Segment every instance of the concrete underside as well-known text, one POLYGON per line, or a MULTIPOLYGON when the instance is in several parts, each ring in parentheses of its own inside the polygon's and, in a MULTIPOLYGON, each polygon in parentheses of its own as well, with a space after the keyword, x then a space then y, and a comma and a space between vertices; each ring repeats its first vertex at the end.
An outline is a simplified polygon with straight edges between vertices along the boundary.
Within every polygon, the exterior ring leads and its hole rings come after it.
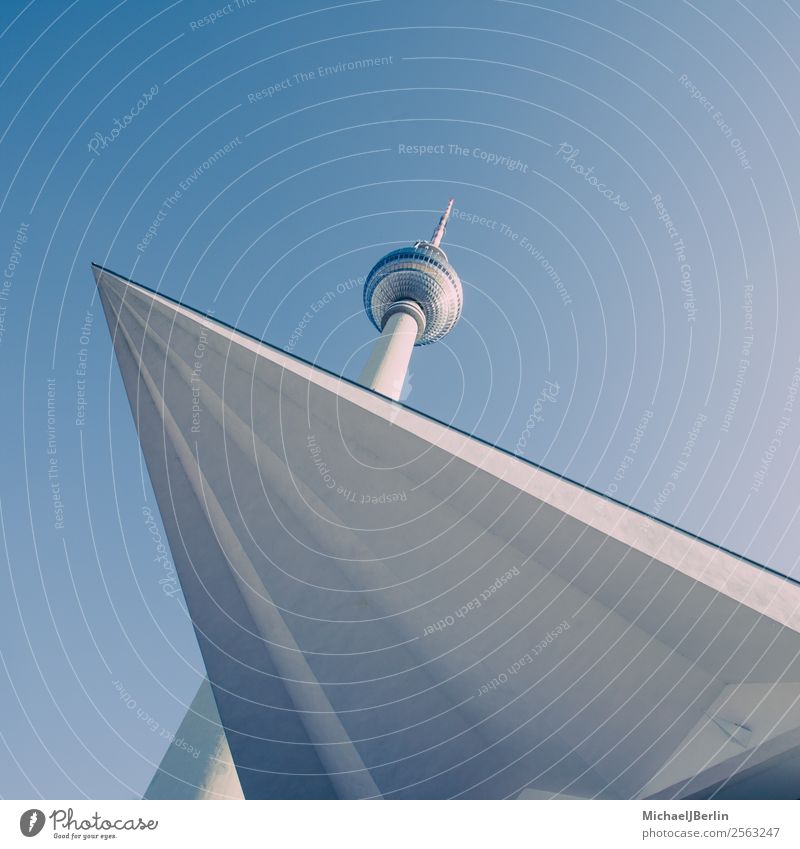
POLYGON ((753 795, 768 783, 773 796, 797 797, 797 730, 800 725, 800 590, 797 585, 237 332, 106 271, 94 269, 152 483, 244 795, 249 798, 362 797, 412 798, 549 796, 603 797, 753 795))

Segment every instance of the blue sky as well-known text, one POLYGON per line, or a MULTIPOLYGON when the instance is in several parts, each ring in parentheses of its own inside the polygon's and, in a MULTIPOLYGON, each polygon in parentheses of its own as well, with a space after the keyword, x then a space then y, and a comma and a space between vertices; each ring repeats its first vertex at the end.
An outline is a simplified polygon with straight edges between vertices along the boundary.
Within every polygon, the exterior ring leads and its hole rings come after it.
POLYGON ((407 404, 779 570, 799 577, 800 401, 798 156, 800 5, 727 2, 360 2, 337 4, 256 0, 236 4, 7 0, 0 11, 4 116, 0 160, 0 368, 6 412, 0 419, 3 564, 0 592, 3 797, 120 797, 140 795, 199 683, 203 665, 181 596, 167 594, 145 510, 155 505, 88 264, 97 262, 336 372, 356 378, 375 334, 362 309, 360 280, 386 250, 429 235, 450 195, 457 205, 443 245, 465 284, 464 318, 443 342, 414 352, 407 404), (125 705, 115 681, 134 697, 141 714, 125 705), (290 343, 301 318, 314 316, 290 343))

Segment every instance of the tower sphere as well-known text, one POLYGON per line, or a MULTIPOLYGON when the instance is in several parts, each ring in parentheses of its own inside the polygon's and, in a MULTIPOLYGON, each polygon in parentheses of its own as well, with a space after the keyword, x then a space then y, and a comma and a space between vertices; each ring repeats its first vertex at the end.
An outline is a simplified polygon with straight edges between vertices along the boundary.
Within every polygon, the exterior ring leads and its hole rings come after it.
POLYGON ((452 330, 461 315, 463 299, 462 287, 459 277, 439 245, 452 205, 451 201, 431 241, 418 241, 412 246, 393 250, 376 263, 366 279, 364 290, 364 307, 370 319, 381 332, 389 317, 399 309, 412 313, 420 326, 415 345, 425 345, 439 340, 452 330))

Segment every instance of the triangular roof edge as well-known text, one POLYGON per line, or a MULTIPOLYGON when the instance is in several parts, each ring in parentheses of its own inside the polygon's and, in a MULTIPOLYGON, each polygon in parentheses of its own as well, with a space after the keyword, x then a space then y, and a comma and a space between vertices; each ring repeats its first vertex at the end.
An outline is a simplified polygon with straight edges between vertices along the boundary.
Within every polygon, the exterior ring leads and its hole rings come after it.
POLYGON ((355 389, 370 398, 371 404, 375 402, 399 409, 508 457, 566 484, 576 487, 583 492, 610 504, 643 517, 666 529, 676 532, 692 541, 707 546, 744 564, 763 571, 796 587, 800 587, 800 580, 795 578, 663 519, 635 506, 628 504, 491 442, 438 419, 426 413, 398 401, 393 401, 351 379, 338 374, 314 362, 307 360, 204 312, 130 278, 98 263, 92 262, 91 266, 99 287, 102 273, 111 275, 131 286, 220 328, 266 348, 283 358, 355 389))

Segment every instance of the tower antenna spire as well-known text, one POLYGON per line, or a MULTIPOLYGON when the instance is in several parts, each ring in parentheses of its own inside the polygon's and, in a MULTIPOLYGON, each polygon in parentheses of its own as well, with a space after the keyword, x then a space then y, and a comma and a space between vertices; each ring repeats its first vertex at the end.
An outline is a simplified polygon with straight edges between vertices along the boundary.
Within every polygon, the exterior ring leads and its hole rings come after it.
POLYGON ((447 206, 441 217, 432 237, 431 242, 434 246, 439 246, 446 230, 446 225, 452 210, 454 200, 452 197, 448 202, 447 206))

